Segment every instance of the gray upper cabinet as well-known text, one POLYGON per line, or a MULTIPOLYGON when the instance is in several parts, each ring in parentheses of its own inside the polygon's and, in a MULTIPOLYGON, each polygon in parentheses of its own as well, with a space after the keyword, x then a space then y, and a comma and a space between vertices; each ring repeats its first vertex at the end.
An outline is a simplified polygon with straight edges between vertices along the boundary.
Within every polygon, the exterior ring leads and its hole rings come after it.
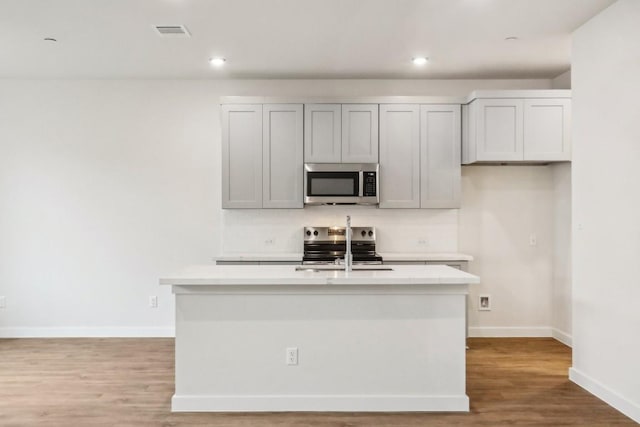
POLYGON ((571 161, 571 99, 528 99, 524 101, 524 161, 530 161, 571 161))
POLYGON ((263 134, 262 143, 263 177, 262 182, 263 208, 303 208, 303 104, 264 104, 263 109, 263 134))
POLYGON ((243 105, 222 105, 222 208, 262 208, 262 139, 263 135, 262 124, 262 105, 241 104, 243 105))
POLYGON ((342 148, 341 163, 378 163, 379 158, 378 151, 378 104, 342 104, 342 148))
POLYGON ((303 208, 303 109, 302 104, 268 104, 262 105, 243 104, 239 105, 222 105, 222 208, 303 208))
POLYGON ((304 161, 308 163, 337 163, 341 162, 342 150, 342 128, 341 121, 342 117, 340 104, 305 104, 304 109, 305 113, 304 144, 304 161))
POLYGON ((308 163, 378 163, 378 104, 305 104, 304 157, 304 161, 308 163))
POLYGON ((420 208, 420 107, 416 104, 380 104, 380 208, 420 208))
POLYGON ((380 106, 380 208, 459 208, 461 172, 460 161, 461 133, 461 106, 456 104, 438 105, 388 104, 380 106))
POLYGON ((420 112, 420 208, 460 208, 461 169, 460 159, 461 141, 461 105, 420 105, 420 112))
POLYGON ((463 108, 463 141, 462 164, 478 162, 546 162, 571 160, 571 100, 569 91, 560 90, 556 91, 498 91, 493 95, 497 98, 477 98, 463 108))
POLYGON ((472 108, 476 108, 477 120, 477 161, 511 161, 523 159, 523 101, 519 99, 480 99, 473 102, 472 108))

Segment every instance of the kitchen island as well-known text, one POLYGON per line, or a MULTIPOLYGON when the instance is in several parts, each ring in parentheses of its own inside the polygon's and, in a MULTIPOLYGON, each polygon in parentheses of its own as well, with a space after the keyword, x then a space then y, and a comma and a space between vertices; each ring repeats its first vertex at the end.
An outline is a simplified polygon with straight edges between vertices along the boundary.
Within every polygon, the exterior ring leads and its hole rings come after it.
POLYGON ((172 411, 469 411, 469 401, 465 391, 465 300, 469 284, 479 283, 479 277, 445 266, 393 266, 393 270, 320 271, 298 270, 293 266, 222 266, 207 265, 191 267, 160 280, 161 285, 171 285, 176 302, 175 391, 172 401, 172 411))

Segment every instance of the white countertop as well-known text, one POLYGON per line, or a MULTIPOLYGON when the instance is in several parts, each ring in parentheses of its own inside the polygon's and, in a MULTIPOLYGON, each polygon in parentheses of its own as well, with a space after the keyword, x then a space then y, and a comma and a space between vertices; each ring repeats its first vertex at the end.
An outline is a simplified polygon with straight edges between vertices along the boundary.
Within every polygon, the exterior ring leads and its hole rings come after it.
MULTIPOLYGON (((378 254, 381 255, 385 261, 473 261, 473 256, 461 253, 441 253, 437 252, 425 253, 414 253, 408 252, 404 253, 396 252, 382 252, 378 254)), ((239 254, 225 254, 220 256, 214 257, 214 261, 241 262, 258 262, 262 261, 269 262, 301 262, 302 257, 302 253, 243 253, 239 254)))
POLYGON ((391 271, 362 270, 349 272, 332 270, 318 271, 296 271, 295 266, 277 266, 255 265, 240 266, 195 265, 186 268, 180 272, 160 279, 160 285, 201 285, 205 286, 216 285, 423 285, 446 284, 474 284, 480 281, 478 277, 451 267, 438 265, 398 266, 393 266, 391 271))
POLYGON ((293 262, 301 262, 303 254, 301 253, 239 253, 235 254, 226 254, 212 258, 215 261, 244 262, 255 262, 264 261, 275 262, 280 261, 284 262, 288 261, 293 262))
POLYGON ((392 252, 380 252, 379 255, 381 255, 384 261, 473 261, 473 256, 461 253, 414 253, 406 252, 408 253, 392 252))

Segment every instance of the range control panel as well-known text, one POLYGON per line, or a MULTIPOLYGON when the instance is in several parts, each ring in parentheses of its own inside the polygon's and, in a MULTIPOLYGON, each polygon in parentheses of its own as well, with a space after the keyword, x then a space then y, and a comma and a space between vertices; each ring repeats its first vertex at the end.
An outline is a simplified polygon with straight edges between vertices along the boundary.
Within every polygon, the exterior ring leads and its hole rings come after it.
MULTIPOLYGON (((304 242, 317 241, 346 241, 346 227, 304 227, 304 242)), ((375 227, 352 227, 352 241, 362 241, 375 242, 376 238, 375 231, 375 227)))

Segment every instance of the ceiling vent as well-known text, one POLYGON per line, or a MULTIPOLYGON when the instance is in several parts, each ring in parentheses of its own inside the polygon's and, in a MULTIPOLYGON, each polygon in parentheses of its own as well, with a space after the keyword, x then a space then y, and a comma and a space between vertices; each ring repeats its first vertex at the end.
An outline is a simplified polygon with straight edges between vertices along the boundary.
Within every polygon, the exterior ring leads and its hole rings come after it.
POLYGON ((156 25, 154 27, 157 33, 162 37, 178 38, 191 37, 191 35, 187 29, 184 25, 156 25))

